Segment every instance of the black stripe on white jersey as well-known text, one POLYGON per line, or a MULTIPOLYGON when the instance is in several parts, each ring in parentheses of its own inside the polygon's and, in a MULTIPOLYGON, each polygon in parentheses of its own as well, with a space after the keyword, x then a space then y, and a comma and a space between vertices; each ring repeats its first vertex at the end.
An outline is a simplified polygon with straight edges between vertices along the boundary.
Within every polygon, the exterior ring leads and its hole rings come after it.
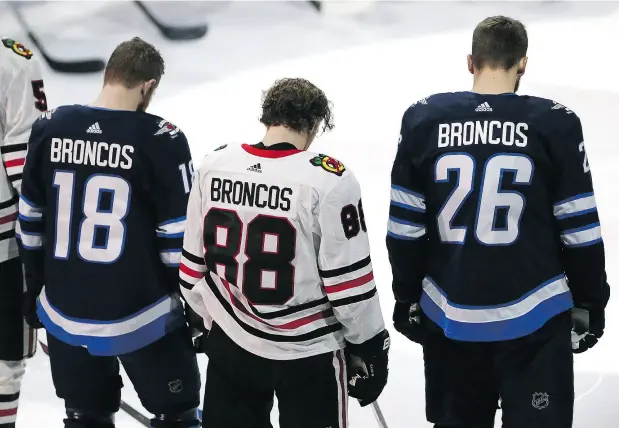
POLYGON ((366 258, 356 262, 348 266, 343 267, 329 270, 319 270, 319 273, 322 278, 331 278, 354 272, 363 268, 367 266, 371 263, 371 259, 369 255, 366 258))
POLYGON ((303 342, 307 341, 331 334, 342 329, 342 326, 339 322, 319 328, 313 331, 298 335, 289 336, 274 334, 265 332, 248 325, 238 318, 230 304, 224 297, 210 275, 205 275, 206 282, 213 293, 222 306, 233 320, 243 329, 250 334, 256 337, 280 343, 289 342, 303 342))

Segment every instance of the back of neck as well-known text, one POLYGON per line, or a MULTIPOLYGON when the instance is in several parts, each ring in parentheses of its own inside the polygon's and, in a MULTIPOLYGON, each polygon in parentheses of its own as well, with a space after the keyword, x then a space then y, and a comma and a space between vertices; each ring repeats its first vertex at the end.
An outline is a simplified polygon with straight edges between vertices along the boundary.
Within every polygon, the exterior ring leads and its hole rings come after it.
POLYGON ((91 106, 114 110, 119 110, 136 111, 139 102, 134 95, 132 91, 120 85, 105 85, 96 100, 90 104, 91 106))
POLYGON ((481 94, 490 94, 488 95, 496 94, 513 93, 516 85, 516 74, 509 71, 501 70, 485 70, 475 74, 473 88, 473 92, 481 94))
POLYGON ((267 147, 276 144, 284 142, 290 143, 300 150, 305 150, 307 143, 307 136, 290 129, 283 126, 272 126, 267 129, 265 136, 262 138, 262 143, 267 147))

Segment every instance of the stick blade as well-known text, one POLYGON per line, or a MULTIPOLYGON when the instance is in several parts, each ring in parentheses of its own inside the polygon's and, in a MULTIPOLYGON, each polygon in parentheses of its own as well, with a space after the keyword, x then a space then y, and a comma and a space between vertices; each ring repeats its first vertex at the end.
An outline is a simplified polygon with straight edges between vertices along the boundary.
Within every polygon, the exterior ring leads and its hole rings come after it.
POLYGON ((201 38, 205 36, 208 30, 208 25, 203 25, 192 27, 181 27, 163 26, 163 25, 159 28, 165 37, 171 40, 193 40, 201 38))
POLYGON ((64 61, 52 58, 48 55, 36 36, 33 32, 28 32, 28 36, 33 42, 50 67, 55 71, 65 73, 92 73, 101 71, 105 68, 106 64, 105 62, 99 59, 71 60, 64 61))

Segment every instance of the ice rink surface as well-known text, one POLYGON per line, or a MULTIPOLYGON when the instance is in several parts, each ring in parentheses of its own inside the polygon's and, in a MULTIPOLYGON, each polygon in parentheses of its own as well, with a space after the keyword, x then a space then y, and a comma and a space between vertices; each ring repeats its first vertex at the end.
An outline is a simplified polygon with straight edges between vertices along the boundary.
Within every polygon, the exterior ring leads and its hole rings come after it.
MULTIPOLYGON (((26 5, 27 17, 55 58, 75 58, 85 55, 106 58, 117 43, 136 34, 159 46, 167 62, 167 70, 151 110, 180 126, 188 137, 196 163, 211 150, 224 143, 256 143, 264 133, 258 121, 261 91, 279 77, 306 77, 322 88, 335 104, 336 130, 319 138, 311 149, 336 157, 357 175, 362 189, 372 249, 373 264, 385 317, 389 324, 393 302, 390 287, 390 269, 384 244, 389 201, 389 173, 396 148, 402 112, 413 102, 436 92, 469 90, 472 84, 465 62, 474 25, 488 15, 503 14, 524 20, 529 30, 529 65, 519 92, 554 99, 574 110, 582 120, 607 252, 607 269, 611 288, 619 284, 619 192, 617 181, 619 166, 619 85, 616 74, 619 67, 619 2, 578 2, 512 3, 498 2, 378 3, 371 12, 355 17, 322 18, 304 2, 229 2, 151 6, 167 22, 207 19, 210 26, 208 37, 194 42, 176 43, 164 40, 131 3, 74 3, 38 2, 26 5)), ((615 291, 607 312, 606 335, 595 349, 576 357, 576 428, 618 428, 619 424, 619 304, 615 291)), ((425 422, 423 369, 420 348, 392 331, 393 342, 390 360, 390 380, 379 401, 390 428, 426 428, 432 426, 425 422)), ((54 392, 47 358, 41 351, 30 362, 23 388, 18 427, 62 427, 63 405, 54 392)), ((92 101, 99 90, 102 75, 66 76, 46 70, 45 85, 50 107, 92 101)), ((0 25, 4 34, 31 46, 4 4, 0 3, 0 25)), ((350 402, 350 426, 368 428, 377 426, 370 409, 350 402)), ((127 381, 122 398, 140 409, 139 401, 127 381)), ((116 419, 119 428, 140 426, 121 411, 116 419)), ((202 368, 206 366, 205 356, 200 357, 202 368)))

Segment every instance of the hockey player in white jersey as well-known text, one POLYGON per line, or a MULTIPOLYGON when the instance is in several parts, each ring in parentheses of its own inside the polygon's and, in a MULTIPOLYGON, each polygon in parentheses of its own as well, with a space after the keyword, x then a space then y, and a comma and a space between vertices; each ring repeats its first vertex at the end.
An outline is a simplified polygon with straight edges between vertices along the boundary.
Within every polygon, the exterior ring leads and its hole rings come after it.
POLYGON ((25 369, 25 358, 31 357, 35 351, 36 333, 24 321, 21 305, 23 289, 23 279, 21 263, 18 257, 18 249, 15 237, 15 228, 18 212, 18 200, 29 135, 33 123, 47 106, 40 66, 33 52, 14 40, 2 37, 0 49, 0 151, 2 162, 0 169, 0 427, 5 428, 15 427, 21 379, 25 369))
POLYGON ((327 131, 333 127, 329 102, 321 90, 305 79, 282 79, 269 89, 263 100, 261 122, 268 128, 262 142, 254 145, 226 145, 208 155, 198 172, 190 196, 180 270, 181 289, 187 301, 204 320, 203 330, 207 333, 206 350, 209 356, 202 426, 213 428, 244 427, 271 427, 270 414, 275 393, 279 402, 280 428, 347 427, 347 394, 358 399, 362 406, 372 403, 380 395, 387 381, 389 336, 385 328, 374 281, 359 185, 351 171, 334 158, 306 151, 320 128, 327 131))

